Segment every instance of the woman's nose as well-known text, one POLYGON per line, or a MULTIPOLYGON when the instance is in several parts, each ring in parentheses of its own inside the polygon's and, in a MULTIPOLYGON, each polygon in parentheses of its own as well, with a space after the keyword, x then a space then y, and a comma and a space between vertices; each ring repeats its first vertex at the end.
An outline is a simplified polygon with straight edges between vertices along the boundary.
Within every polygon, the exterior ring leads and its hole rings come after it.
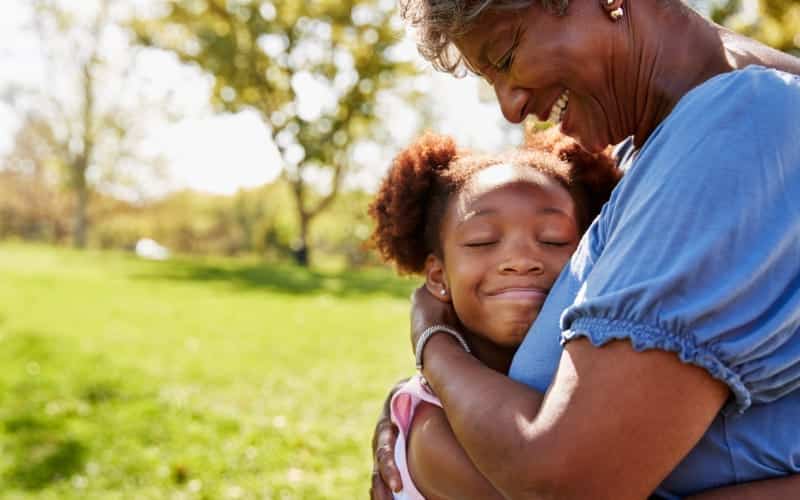
POLYGON ((516 87, 510 84, 507 78, 500 76, 495 79, 493 85, 496 96, 502 112, 506 120, 512 123, 521 123, 526 117, 525 109, 527 105, 529 98, 528 92, 522 88, 516 87))

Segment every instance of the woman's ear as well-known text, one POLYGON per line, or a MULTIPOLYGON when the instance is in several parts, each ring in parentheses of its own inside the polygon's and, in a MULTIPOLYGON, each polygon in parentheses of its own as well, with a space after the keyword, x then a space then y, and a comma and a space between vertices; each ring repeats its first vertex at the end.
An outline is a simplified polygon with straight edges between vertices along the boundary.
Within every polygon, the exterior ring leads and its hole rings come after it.
POLYGON ((443 302, 450 303, 451 301, 450 291, 446 281, 443 263, 441 259, 433 254, 429 254, 425 263, 425 276, 426 278, 425 285, 428 291, 435 297, 443 302))

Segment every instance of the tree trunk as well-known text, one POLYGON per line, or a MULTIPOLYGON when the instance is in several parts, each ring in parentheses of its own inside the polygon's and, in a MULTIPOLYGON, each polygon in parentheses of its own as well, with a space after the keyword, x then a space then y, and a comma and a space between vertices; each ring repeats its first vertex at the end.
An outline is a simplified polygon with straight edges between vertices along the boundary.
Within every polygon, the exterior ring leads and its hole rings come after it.
POLYGON ((310 217, 301 210, 300 217, 300 231, 298 244, 292 249, 293 258, 297 264, 303 267, 309 267, 309 251, 307 239, 308 235, 308 229, 310 221, 310 217))
POLYGON ((85 180, 85 176, 81 174, 80 179, 76 179, 75 189, 76 199, 76 203, 73 218, 73 247, 80 249, 85 248, 87 243, 87 229, 88 223, 87 218, 88 196, 88 191, 85 180))
MULTIPOLYGON (((76 197, 73 232, 73 244, 75 248, 82 249, 86 247, 88 226, 87 214, 89 193, 86 176, 91 159, 93 157, 94 143, 95 104, 93 90, 95 82, 91 71, 97 62, 97 47, 82 67, 83 100, 82 119, 82 151, 77 157, 72 167, 73 180, 76 197)), ((98 40, 100 31, 105 14, 105 4, 103 4, 103 12, 98 16, 94 30, 94 39, 98 40)))
POLYGON ((300 228, 299 241, 293 251, 293 256, 297 264, 307 268, 310 261, 310 250, 308 246, 308 235, 310 223, 318 214, 327 209, 337 196, 339 191, 344 170, 341 165, 336 165, 334 169, 333 183, 331 192, 324 197, 313 207, 308 207, 305 200, 306 186, 302 176, 302 172, 298 172, 295 178, 290 180, 294 194, 300 228))

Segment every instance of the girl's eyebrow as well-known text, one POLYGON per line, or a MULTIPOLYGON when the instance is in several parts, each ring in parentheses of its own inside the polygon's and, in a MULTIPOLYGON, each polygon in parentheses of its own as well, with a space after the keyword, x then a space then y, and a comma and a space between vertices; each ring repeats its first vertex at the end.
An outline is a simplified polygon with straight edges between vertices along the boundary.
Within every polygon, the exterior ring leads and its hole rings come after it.
MULTIPOLYGON (((493 208, 486 208, 484 209, 479 209, 471 211, 464 215, 463 218, 455 225, 458 227, 478 217, 482 217, 491 215, 495 215, 498 211, 493 208)), ((571 214, 564 210, 557 207, 549 206, 540 208, 536 212, 537 215, 556 215, 564 217, 572 217, 571 214)))
POLYGON ((456 228, 478 217, 493 215, 497 213, 497 210, 493 208, 487 208, 483 209, 479 209, 468 212, 456 225, 456 228))

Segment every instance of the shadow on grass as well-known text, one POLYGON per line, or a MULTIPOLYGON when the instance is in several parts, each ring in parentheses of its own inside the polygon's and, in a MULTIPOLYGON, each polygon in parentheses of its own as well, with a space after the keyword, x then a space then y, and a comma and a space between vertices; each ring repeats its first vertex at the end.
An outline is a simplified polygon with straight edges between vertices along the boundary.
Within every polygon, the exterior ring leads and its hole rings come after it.
POLYGON ((10 386, 4 397, 6 408, 4 417, 0 423, 4 442, 4 452, 10 460, 10 465, 4 472, 4 482, 29 490, 40 490, 52 483, 69 477, 83 470, 87 456, 87 447, 69 434, 65 427, 65 419, 57 416, 48 415, 43 411, 42 402, 52 390, 51 383, 39 375, 40 366, 46 366, 51 358, 51 350, 46 337, 30 331, 18 331, 7 337, 0 345, 3 350, 3 363, 10 372, 18 375, 9 380, 10 386), (27 360, 27 366, 21 365, 20 360, 27 360))
POLYGON ((13 440, 13 446, 10 446, 10 454, 13 458, 12 465, 6 472, 5 477, 7 482, 28 490, 41 490, 55 482, 66 479, 80 472, 84 469, 88 454, 88 448, 79 440, 66 436, 59 420, 43 418, 30 414, 15 416, 5 422, 5 431, 13 440))
POLYGON ((0 399, 3 406, 0 416, 0 437, 8 466, 3 470, 0 482, 30 491, 42 490, 57 482, 68 479, 83 471, 90 454, 89 446, 77 437, 71 428, 74 421, 86 421, 86 414, 79 411, 80 406, 93 407, 116 398, 120 392, 115 382, 97 378, 68 370, 55 372, 52 367, 64 365, 66 356, 77 366, 93 366, 102 374, 96 359, 77 359, 71 345, 62 338, 57 346, 53 344, 53 339, 32 331, 15 331, 0 342, 0 363, 5 369, 0 381, 7 389, 0 399))
POLYGON ((208 282, 226 283, 248 289, 261 289, 290 294, 305 294, 322 293, 340 297, 353 297, 373 295, 382 295, 400 298, 408 298, 413 288, 418 284, 415 280, 399 278, 386 269, 368 269, 355 271, 327 272, 303 268, 289 264, 223 264, 189 261, 172 261, 153 267, 152 272, 139 274, 133 277, 139 279, 208 282))

